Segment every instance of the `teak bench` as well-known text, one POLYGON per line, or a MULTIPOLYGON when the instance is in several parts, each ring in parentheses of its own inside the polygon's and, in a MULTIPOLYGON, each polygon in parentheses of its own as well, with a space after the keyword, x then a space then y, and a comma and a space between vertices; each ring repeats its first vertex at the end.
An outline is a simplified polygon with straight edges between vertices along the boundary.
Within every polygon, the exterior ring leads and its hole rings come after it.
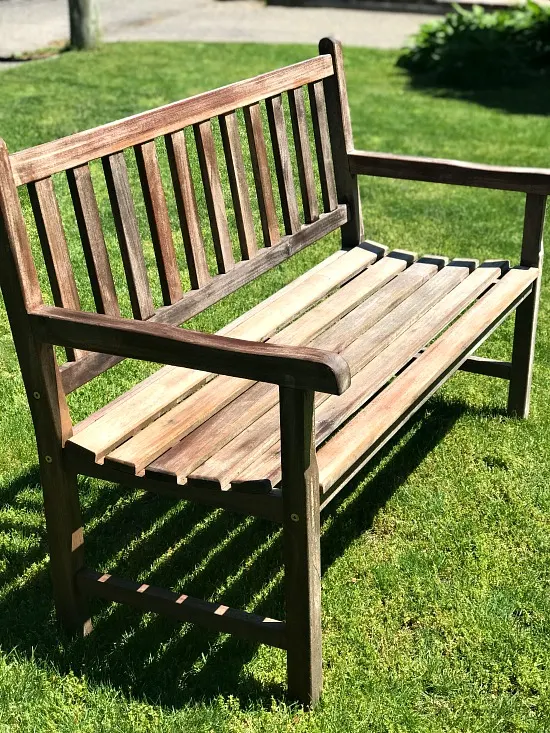
POLYGON ((542 233, 550 170, 501 167, 355 151, 353 144, 341 49, 332 39, 321 40, 319 57, 11 155, 0 146, 1 283, 36 432, 57 616, 68 630, 90 630, 85 597, 98 596, 286 649, 289 694, 309 706, 318 699, 322 687, 320 549, 320 511, 418 409, 458 368, 509 380, 508 413, 527 417, 542 260, 542 233), (78 474, 274 520, 283 526, 286 620, 275 620, 89 569, 85 564, 77 485, 78 474), (527 194, 521 261, 514 267, 503 261, 456 260, 392 251, 363 238, 357 178, 359 174, 519 191, 527 194), (332 231, 341 230, 342 249, 213 335, 176 327, 332 231), (73 427, 65 396, 127 357, 161 363, 165 367, 73 427), (97 314, 82 311, 52 176, 66 173, 97 314), (134 319, 123 318, 89 166, 94 159, 101 159, 134 319), (165 305, 154 305, 136 213, 137 193, 126 165, 133 148, 165 305), (164 138, 191 286, 184 292, 176 255, 156 138, 164 138), (55 306, 45 306, 17 189, 27 186, 55 306), (475 350, 514 310, 516 315, 511 362, 474 357, 475 350), (196 149, 209 222, 200 221, 189 150, 196 149), (231 241, 220 170, 228 177, 239 243, 231 241), (68 362, 58 367, 53 345, 66 348, 68 362), (209 264, 204 243, 214 245, 217 274, 209 264), (254 186, 249 186, 245 161, 250 156, 254 186), (220 134, 224 153, 215 144, 220 134))

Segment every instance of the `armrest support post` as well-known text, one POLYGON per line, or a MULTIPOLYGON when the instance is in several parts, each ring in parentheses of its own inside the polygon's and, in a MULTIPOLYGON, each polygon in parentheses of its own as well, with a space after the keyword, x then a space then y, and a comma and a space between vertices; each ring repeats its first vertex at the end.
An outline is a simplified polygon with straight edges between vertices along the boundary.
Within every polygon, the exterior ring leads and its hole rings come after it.
MULTIPOLYGON (((517 308, 515 318, 510 382, 508 396, 508 413, 512 416, 527 418, 529 413, 531 384, 534 358, 535 341, 541 285, 541 275, 539 274, 531 293, 517 308)), ((542 268, 543 260, 543 233, 547 196, 528 193, 526 200, 521 259, 521 266, 542 268)))
POLYGON ((313 706, 319 698, 322 686, 321 601, 320 512, 319 480, 315 448, 315 426, 314 391, 280 387, 280 400, 281 460, 283 504, 283 530, 287 642, 287 669, 289 694, 307 706, 313 706))

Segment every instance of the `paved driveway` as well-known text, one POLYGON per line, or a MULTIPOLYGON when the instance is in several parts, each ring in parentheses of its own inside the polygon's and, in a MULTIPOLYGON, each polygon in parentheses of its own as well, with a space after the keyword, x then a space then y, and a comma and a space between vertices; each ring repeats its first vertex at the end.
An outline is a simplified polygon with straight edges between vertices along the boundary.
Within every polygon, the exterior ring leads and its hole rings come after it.
MULTIPOLYGON (((99 0, 100 13, 103 36, 106 41, 137 40, 251 41, 255 42, 314 43, 324 35, 336 35, 346 45, 386 48, 397 48, 431 16, 420 14, 325 8, 298 8, 267 6, 260 0, 116 0, 99 0)), ((0 0, 0 56, 33 50, 68 37, 68 19, 67 0, 0 0)))

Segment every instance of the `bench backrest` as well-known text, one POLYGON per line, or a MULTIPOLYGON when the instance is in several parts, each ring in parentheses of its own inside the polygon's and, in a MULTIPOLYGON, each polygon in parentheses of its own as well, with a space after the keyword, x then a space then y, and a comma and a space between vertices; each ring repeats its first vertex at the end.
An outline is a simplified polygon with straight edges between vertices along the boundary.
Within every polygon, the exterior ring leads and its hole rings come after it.
MULTIPOLYGON (((2 282, 3 290, 20 287, 27 309, 41 302, 31 250, 18 199, 12 189, 27 186, 54 304, 62 308, 82 308, 52 176, 66 174, 96 311, 120 317, 120 304, 104 235, 105 213, 100 211, 89 163, 100 158, 109 204, 109 214, 116 230, 133 318, 175 324, 182 323, 324 235, 342 226, 344 245, 358 244, 360 216, 356 183, 350 173, 346 157, 352 146, 350 124, 340 46, 329 39, 322 39, 319 56, 288 67, 10 155, 11 180, 0 170, 1 198, 3 202, 4 234, 19 269, 17 281, 2 282), (182 285, 159 157, 167 156, 187 266, 186 285, 182 285), (146 262, 136 205, 140 196, 144 205, 164 304, 155 308, 150 283, 152 273, 146 262), (201 221, 190 159, 198 158, 207 217, 201 221), (239 244, 231 242, 222 180, 228 176, 233 213, 239 244), (127 168, 133 151, 140 189, 133 185, 127 168), (245 158, 250 160, 254 182, 253 191, 248 185, 245 158), (224 156, 217 155, 215 139, 221 135, 224 156), (290 125, 285 121, 284 95, 288 98, 290 125), (276 186, 271 185, 270 160, 274 162, 276 186), (298 202, 295 179, 299 182, 301 208, 298 202)), ((68 393, 121 360, 116 356, 68 351, 68 362, 60 368, 63 391, 68 393)))

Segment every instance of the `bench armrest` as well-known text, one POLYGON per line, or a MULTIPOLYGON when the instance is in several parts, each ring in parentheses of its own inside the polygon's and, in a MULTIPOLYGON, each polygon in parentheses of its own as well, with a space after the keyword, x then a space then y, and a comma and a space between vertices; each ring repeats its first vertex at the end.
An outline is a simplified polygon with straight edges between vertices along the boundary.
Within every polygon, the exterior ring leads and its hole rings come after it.
POLYGON ((542 195, 550 194, 550 169, 504 167, 442 159, 396 155, 365 151, 352 151, 348 156, 351 173, 383 177, 495 189, 517 191, 542 195))
POLYGON ((340 395, 346 390, 351 380, 349 366, 341 356, 335 353, 304 347, 289 347, 267 343, 260 343, 183 329, 169 325, 118 318, 105 315, 71 310, 57 307, 42 306, 28 314, 35 338, 45 343, 184 367, 242 378, 340 395))

